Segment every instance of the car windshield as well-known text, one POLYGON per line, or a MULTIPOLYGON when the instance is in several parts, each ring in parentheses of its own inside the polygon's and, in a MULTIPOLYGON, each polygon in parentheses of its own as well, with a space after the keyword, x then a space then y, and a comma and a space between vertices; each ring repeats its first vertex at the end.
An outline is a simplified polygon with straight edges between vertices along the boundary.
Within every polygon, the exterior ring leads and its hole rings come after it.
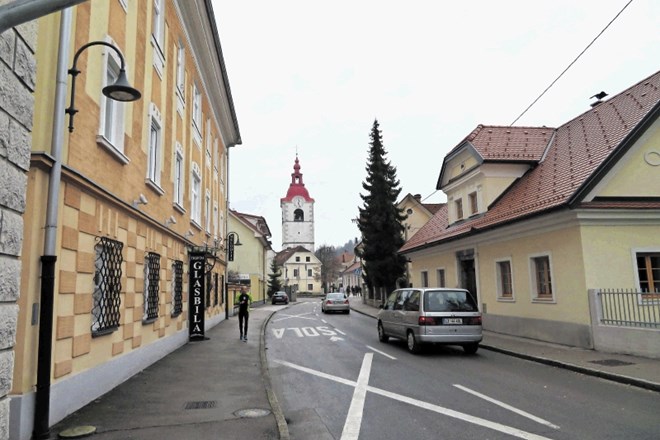
POLYGON ((342 293, 328 293, 326 297, 326 299, 339 300, 344 299, 344 294, 342 293))
POLYGON ((465 291, 427 291, 424 300, 424 310, 430 312, 453 312, 457 311, 476 312, 478 309, 476 302, 470 293, 465 291))

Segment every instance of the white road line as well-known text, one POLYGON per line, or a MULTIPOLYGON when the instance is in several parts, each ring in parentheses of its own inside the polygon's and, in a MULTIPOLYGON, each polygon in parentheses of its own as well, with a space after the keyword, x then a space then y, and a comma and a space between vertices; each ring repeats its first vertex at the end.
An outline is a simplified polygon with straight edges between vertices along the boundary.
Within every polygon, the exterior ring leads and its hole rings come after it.
POLYGON ((373 353, 366 353, 364 357, 358 379, 343 430, 341 440, 357 440, 359 437, 364 407, 372 362, 373 357, 373 353))
POLYGON ((384 352, 367 345, 366 347, 375 352, 393 360, 396 360, 397 358, 388 354, 384 352))
POLYGON ((327 324, 327 321, 325 319, 321 319, 322 322, 327 324))
MULTIPOLYGON (((367 386, 367 391, 402 402, 425 409, 470 423, 498 431, 516 437, 529 440, 550 440, 549 438, 534 434, 511 427, 502 424, 466 414, 436 405, 418 400, 370 386, 367 386)), ((356 382, 345 379, 285 361, 275 360, 272 361, 277 363, 320 377, 346 385, 356 387, 356 382)))
POLYGON ((346 336, 346 333, 343 332, 337 328, 334 329, 334 330, 339 333, 345 336, 346 336))
POLYGON ((543 419, 526 412, 518 409, 505 403, 492 398, 480 393, 458 384, 454 384, 454 386, 466 392, 485 400, 497 405, 501 407, 509 410, 524 417, 528 418, 536 422, 550 427, 554 429, 560 429, 560 427, 549 422, 543 419))
POLYGON ((307 317, 303 315, 308 315, 312 313, 305 313, 303 314, 297 315, 293 315, 281 314, 284 316, 281 318, 275 319, 271 322, 277 322, 288 319, 293 318, 298 318, 312 320, 316 320, 316 318, 308 317, 307 317))

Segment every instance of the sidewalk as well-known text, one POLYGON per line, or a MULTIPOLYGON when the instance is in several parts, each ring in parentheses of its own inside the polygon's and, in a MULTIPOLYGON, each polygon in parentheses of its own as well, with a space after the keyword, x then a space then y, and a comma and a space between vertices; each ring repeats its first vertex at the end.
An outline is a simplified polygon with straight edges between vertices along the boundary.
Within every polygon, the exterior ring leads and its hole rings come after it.
POLYGON ((95 427, 97 432, 91 438, 102 440, 237 439, 288 439, 288 428, 270 385, 270 377, 267 372, 262 328, 275 309, 267 305, 253 308, 249 323, 249 339, 247 343, 239 340, 238 317, 230 317, 206 332, 207 340, 188 343, 165 357, 105 395, 89 404, 51 428, 50 439, 56 439, 60 433, 72 428, 88 425, 95 427))
MULTIPOLYGON (((660 360, 617 354, 607 353, 542 342, 530 339, 510 336, 492 332, 484 331, 484 337, 480 345, 482 349, 492 350, 521 358, 619 382, 660 392, 660 360)), ((361 298, 351 298, 351 308, 355 311, 376 318, 379 309, 362 303, 361 298)))

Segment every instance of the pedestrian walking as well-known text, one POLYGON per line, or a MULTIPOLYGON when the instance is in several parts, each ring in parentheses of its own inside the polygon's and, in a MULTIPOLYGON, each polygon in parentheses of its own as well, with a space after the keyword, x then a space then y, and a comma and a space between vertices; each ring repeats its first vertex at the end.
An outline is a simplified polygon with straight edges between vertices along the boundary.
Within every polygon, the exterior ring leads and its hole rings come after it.
POLYGON ((245 342, 247 342, 248 324, 249 316, 249 312, 252 300, 252 298, 250 294, 245 286, 243 286, 237 300, 239 308, 238 316, 239 320, 240 339, 245 342))

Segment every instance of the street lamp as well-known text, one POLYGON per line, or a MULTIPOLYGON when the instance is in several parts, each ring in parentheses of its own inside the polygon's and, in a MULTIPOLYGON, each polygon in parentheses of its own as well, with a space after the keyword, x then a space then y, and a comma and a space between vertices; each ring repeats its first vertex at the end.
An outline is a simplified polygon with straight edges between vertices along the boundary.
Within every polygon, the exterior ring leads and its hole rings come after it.
POLYGON ((94 41, 86 44, 79 48, 74 56, 73 65, 68 71, 72 78, 70 105, 65 111, 69 116, 69 132, 74 131, 73 122, 74 116, 78 111, 74 106, 77 75, 82 72, 76 68, 79 55, 90 46, 101 45, 106 46, 114 50, 117 54, 120 60, 120 70, 117 79, 114 84, 108 85, 102 89, 102 93, 107 97, 114 100, 122 102, 130 102, 135 101, 141 98, 141 92, 130 85, 126 75, 124 58, 118 48, 111 44, 104 41, 94 41))

